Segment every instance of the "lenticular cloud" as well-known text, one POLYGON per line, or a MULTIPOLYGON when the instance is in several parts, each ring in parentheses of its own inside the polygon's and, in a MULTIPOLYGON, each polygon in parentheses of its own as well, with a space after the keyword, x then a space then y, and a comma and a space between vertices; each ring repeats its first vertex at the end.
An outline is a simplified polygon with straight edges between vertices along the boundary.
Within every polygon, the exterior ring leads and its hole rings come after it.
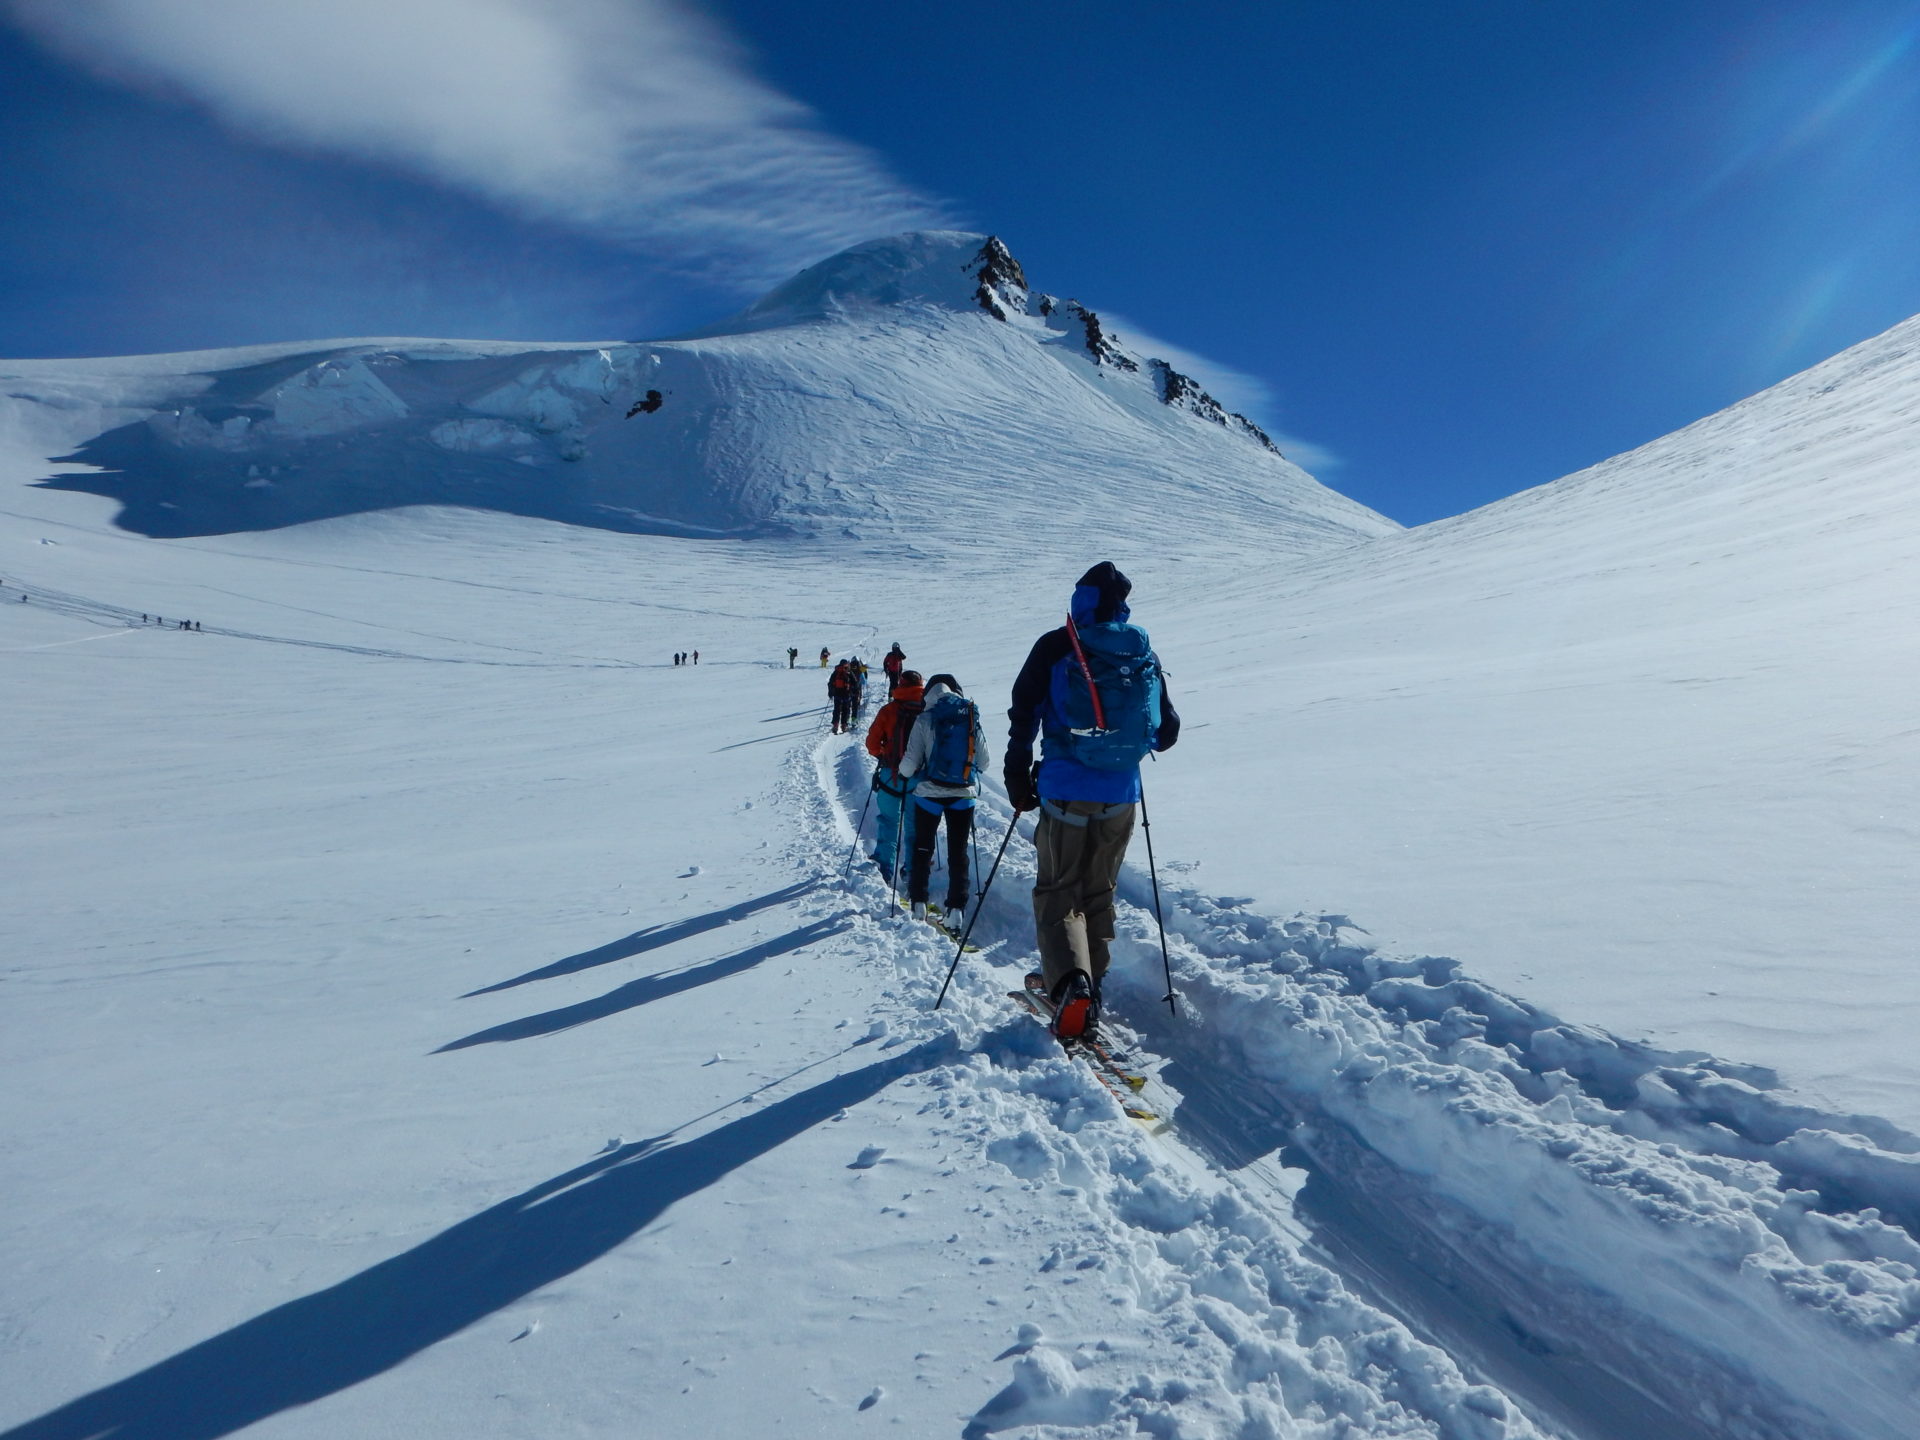
POLYGON ((725 34, 675 0, 280 0, 268 7, 251 0, 0 0, 7 17, 60 52, 115 80, 183 95, 208 107, 230 125, 276 142, 358 155, 401 166, 527 214, 575 226, 742 288, 758 287, 859 238, 943 221, 940 207, 897 182, 873 153, 825 132, 810 109, 753 77, 725 34))

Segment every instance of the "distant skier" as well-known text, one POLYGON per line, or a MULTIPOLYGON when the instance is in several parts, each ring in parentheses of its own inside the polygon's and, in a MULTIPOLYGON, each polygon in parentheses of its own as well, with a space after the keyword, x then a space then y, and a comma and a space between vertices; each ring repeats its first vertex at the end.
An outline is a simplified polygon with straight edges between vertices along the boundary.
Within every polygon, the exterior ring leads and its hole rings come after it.
POLYGON ((833 668, 827 683, 828 694, 832 705, 832 733, 838 734, 851 729, 854 707, 855 682, 851 674, 849 661, 843 660, 833 668))
POLYGON ((696 666, 699 664, 699 654, 698 650, 691 651, 691 660, 693 665, 696 666))
POLYGON ((821 668, 828 668, 830 660, 830 648, 823 646, 819 653, 819 664, 821 668))
POLYGON ((794 668, 797 661, 798 651, 797 647, 790 646, 787 650, 790 670, 794 668))
POLYGON ((890 687, 898 685, 905 663, 905 656, 898 642, 894 642, 883 660, 883 671, 887 678, 890 687))
POLYGON ((1038 868, 1033 897, 1041 971, 1056 1005, 1055 1033, 1065 1040, 1086 1035, 1097 1021, 1114 926, 1113 897, 1141 793, 1139 763, 1151 751, 1166 751, 1177 742, 1180 723, 1146 632, 1128 623, 1131 582, 1109 561, 1083 574, 1071 597, 1068 623, 1039 637, 1014 683, 1003 778, 1015 812, 1038 809, 1038 868), (1043 735, 1043 760, 1033 765, 1035 732, 1043 735))
POLYGON ((875 846, 870 856, 890 885, 895 882, 895 868, 900 849, 900 830, 906 785, 897 775, 913 725, 922 710, 924 698, 923 679, 916 671, 903 671, 888 700, 879 710, 866 735, 865 748, 877 761, 874 780, 876 825, 875 846))
POLYGON ((915 918, 926 918, 932 857, 938 830, 944 818, 947 835, 947 886, 942 923, 957 930, 962 923, 969 896, 968 850, 980 773, 989 758, 976 704, 965 697, 955 677, 942 673, 931 678, 924 689, 924 709, 915 721, 897 772, 912 796, 911 860, 908 891, 915 918))

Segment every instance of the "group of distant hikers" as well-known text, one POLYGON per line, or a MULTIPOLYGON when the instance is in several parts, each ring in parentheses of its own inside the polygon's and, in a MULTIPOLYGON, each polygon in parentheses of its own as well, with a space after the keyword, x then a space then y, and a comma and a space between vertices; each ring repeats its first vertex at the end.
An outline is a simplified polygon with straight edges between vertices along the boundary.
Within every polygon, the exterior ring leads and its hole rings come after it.
POLYGON ((832 710, 832 731, 837 734, 851 730, 855 720, 864 709, 866 688, 869 674, 867 666, 856 655, 842 660, 832 670, 826 685, 832 710))
MULTIPOLYGON (((1097 1020, 1114 931, 1114 892, 1141 798, 1140 764, 1150 752, 1168 750, 1178 738, 1180 724, 1146 631, 1130 623, 1130 582, 1111 562, 1101 562, 1076 582, 1065 624, 1038 637, 1013 685, 1003 779, 1013 811, 1039 811, 1035 840, 1039 867, 1032 895, 1042 975, 1054 1006, 1053 1030, 1063 1041, 1090 1038, 1097 1020)), ((990 758, 977 707, 950 672, 921 677, 895 642, 882 663, 890 694, 866 733, 865 747, 876 761, 872 795, 877 821, 870 859, 896 888, 904 850, 911 913, 958 935, 970 893, 969 849, 980 774, 990 758), (946 825, 946 888, 941 912, 929 910, 933 856, 941 824, 946 825)), ((833 669, 834 732, 850 729, 864 691, 865 667, 851 657, 833 669)))

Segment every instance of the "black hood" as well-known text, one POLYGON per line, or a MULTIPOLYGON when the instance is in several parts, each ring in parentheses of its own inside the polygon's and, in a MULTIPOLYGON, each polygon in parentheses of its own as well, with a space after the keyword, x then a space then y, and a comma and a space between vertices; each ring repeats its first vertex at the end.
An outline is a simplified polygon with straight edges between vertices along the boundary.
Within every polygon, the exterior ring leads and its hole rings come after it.
POLYGON ((1111 561, 1103 561, 1091 568, 1078 580, 1072 600, 1071 611, 1079 623, 1122 621, 1128 618, 1127 599, 1131 590, 1131 582, 1111 561))

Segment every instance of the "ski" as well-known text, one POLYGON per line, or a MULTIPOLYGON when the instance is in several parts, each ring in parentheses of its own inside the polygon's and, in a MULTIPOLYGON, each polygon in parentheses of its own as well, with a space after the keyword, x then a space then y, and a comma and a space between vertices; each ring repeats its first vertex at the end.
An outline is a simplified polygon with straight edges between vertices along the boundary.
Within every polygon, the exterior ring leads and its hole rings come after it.
POLYGON ((960 946, 962 953, 971 954, 979 953, 981 947, 969 940, 962 944, 962 936, 954 931, 943 919, 938 918, 930 910, 926 918, 928 923, 949 941, 960 946))
MULTIPOLYGON (((1146 1085, 1146 1077, 1128 1069, 1102 1041, 1080 1039, 1060 1042, 1067 1052, 1086 1060, 1098 1079, 1115 1097, 1125 1114, 1155 1131, 1165 1128, 1165 1120, 1140 1102, 1138 1092, 1146 1085)), ((1054 1008, 1040 976, 1029 975, 1022 990, 1009 992, 1009 997, 1021 1003, 1037 1021, 1050 1026, 1054 1008)))
MULTIPOLYGON (((1071 1043, 1088 1051, 1125 1080, 1131 1089, 1138 1090, 1145 1086, 1145 1077, 1134 1071, 1127 1059, 1106 1041, 1097 1037, 1077 1039, 1071 1043)), ((1029 972, 1024 980, 1025 994, 1043 1008, 1046 1018, 1051 1021, 1055 1008, 1040 973, 1029 972)))

